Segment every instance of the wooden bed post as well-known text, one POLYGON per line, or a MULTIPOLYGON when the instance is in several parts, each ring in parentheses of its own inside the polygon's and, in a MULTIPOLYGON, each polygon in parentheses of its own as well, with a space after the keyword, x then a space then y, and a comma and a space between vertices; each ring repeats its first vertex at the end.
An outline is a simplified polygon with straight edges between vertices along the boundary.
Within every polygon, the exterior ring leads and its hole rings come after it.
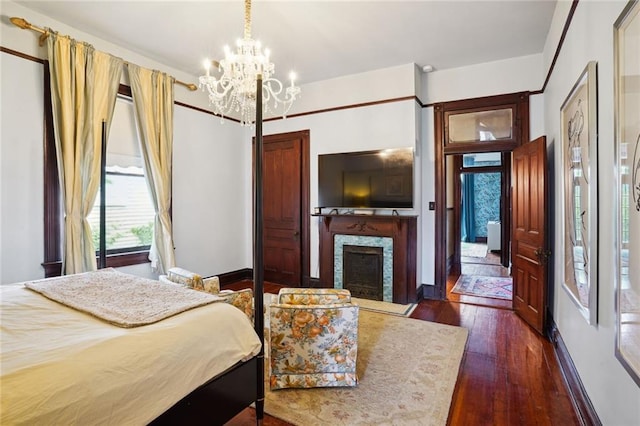
POLYGON ((262 75, 258 73, 256 88, 255 148, 254 189, 254 259, 253 263, 254 289, 254 312, 255 330, 262 344, 260 351, 257 357, 257 391, 255 404, 256 408, 256 422, 259 426, 263 424, 265 391, 264 386, 264 301, 263 297, 264 291, 263 218, 263 146, 262 123, 262 75))

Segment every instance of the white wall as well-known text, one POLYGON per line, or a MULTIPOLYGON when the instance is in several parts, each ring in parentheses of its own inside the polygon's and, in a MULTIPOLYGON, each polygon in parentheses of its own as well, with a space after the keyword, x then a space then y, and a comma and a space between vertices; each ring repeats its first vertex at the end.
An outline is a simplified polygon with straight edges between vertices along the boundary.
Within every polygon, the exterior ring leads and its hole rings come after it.
POLYGON ((540 94, 538 95, 531 95, 529 99, 529 110, 530 140, 534 140, 541 136, 545 136, 545 122, 544 99, 544 94, 540 94))
POLYGON ((544 79, 542 55, 537 54, 457 68, 444 70, 423 74, 420 96, 421 101, 425 104, 465 99, 526 91, 533 91, 541 89, 544 79))
POLYGON ((40 265, 43 260, 44 245, 43 182, 43 113, 44 107, 43 84, 43 68, 41 64, 25 60, 9 54, 0 53, 0 89, 1 95, 0 126, 0 198, 1 202, 0 217, 0 283, 6 283, 40 278, 44 278, 44 270, 40 265))
MULTIPOLYGON (((544 94, 545 127, 556 172, 554 191, 556 209, 553 220, 555 224, 554 269, 553 315, 588 394, 603 424, 610 425, 637 425, 640 420, 640 389, 625 371, 614 355, 615 331, 614 290, 614 219, 611 207, 615 202, 614 153, 613 25, 627 1, 583 1, 579 3, 554 70, 544 94), (560 285, 563 281, 561 227, 562 219, 560 206, 561 194, 560 121, 560 107, 586 65, 591 60, 598 61, 598 130, 599 204, 598 273, 598 326, 589 326, 560 285)), ((563 15, 559 12, 554 15, 553 29, 550 33, 556 34, 564 23, 563 15)), ((553 44, 547 44, 544 57, 547 62, 553 57, 553 44)), ((559 1, 558 8, 561 12, 566 9, 566 5, 559 1)))
POLYGON ((416 64, 406 64, 399 66, 381 69, 358 74, 344 76, 328 80, 301 85, 301 96, 293 105, 289 115, 304 112, 317 111, 339 107, 417 95, 416 88, 416 64))
POLYGON ((250 206, 250 199, 244 195, 251 192, 250 176, 251 172, 250 142, 246 141, 241 126, 227 121, 223 125, 217 117, 176 105, 174 115, 173 220, 176 263, 181 267, 195 271, 205 276, 234 271, 252 266, 251 257, 247 257, 247 247, 251 244, 250 206))
POLYGON ((422 284, 435 285, 435 211, 428 210, 428 203, 435 200, 435 168, 434 111, 433 107, 422 108, 421 122, 422 124, 422 135, 420 149, 422 153, 421 161, 422 177, 422 206, 420 219, 422 232, 421 249, 422 253, 421 260, 421 274, 419 277, 422 284))
MULTIPOLYGON (((422 113, 422 107, 416 102, 414 102, 414 133, 415 137, 414 144, 415 155, 414 178, 414 198, 415 214, 418 214, 416 234, 417 241, 416 254, 417 258, 416 265, 416 284, 418 288, 424 281, 422 280, 423 270, 423 264, 422 259, 427 258, 423 251, 423 245, 422 243, 424 238, 423 221, 424 212, 428 211, 428 205, 425 206, 422 189, 424 180, 423 175, 425 171, 423 167, 425 154, 421 143, 423 136, 422 113)), ((416 68, 416 79, 420 78, 416 68)))

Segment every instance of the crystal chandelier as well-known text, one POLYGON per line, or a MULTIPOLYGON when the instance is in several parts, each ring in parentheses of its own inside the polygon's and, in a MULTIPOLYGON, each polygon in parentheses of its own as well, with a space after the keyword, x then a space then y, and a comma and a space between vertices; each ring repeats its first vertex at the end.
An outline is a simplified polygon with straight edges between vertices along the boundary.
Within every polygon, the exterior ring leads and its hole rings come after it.
POLYGON ((277 79, 272 77, 274 70, 274 65, 269 59, 269 50, 265 49, 263 54, 261 43, 251 38, 251 0, 245 0, 244 38, 237 41, 237 47, 235 53, 226 45, 224 49, 226 57, 219 62, 205 60, 206 75, 198 77, 200 88, 208 93, 209 99, 215 113, 225 117, 234 112, 238 114, 242 126, 249 126, 254 123, 256 112, 256 84, 257 76, 261 73, 263 81, 263 110, 265 114, 270 112, 269 107, 271 103, 274 110, 282 106, 282 115, 286 116, 294 101, 300 93, 300 88, 294 84, 296 74, 290 73, 290 84, 286 87, 277 79), (210 74, 211 65, 215 66, 220 74, 219 78, 210 74))

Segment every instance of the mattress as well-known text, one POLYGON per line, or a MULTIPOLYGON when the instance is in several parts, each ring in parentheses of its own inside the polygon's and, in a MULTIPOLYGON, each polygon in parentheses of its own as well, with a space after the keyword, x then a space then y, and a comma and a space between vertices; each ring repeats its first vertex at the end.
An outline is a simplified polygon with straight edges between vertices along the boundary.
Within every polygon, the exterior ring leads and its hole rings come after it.
POLYGON ((199 386, 241 361, 246 361, 259 352, 260 342, 250 322, 243 312, 225 303, 215 303, 190 310, 150 325, 128 329, 114 326, 89 315, 64 306, 25 288, 23 284, 0 285, 0 376, 0 424, 102 424, 124 425, 147 424, 199 386))

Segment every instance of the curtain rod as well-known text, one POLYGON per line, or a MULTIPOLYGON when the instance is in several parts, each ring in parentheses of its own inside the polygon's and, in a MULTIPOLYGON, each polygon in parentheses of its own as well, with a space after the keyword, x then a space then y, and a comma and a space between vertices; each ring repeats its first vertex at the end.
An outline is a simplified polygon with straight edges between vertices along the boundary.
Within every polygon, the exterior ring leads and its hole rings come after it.
MULTIPOLYGON (((37 32, 41 34, 39 38, 39 45, 43 46, 45 41, 50 34, 49 31, 43 28, 33 25, 24 19, 17 17, 11 17, 10 20, 12 23, 20 28, 25 29, 31 30, 37 32)), ((192 83, 186 83, 176 79, 174 79, 176 83, 186 87, 191 91, 197 90, 197 86, 192 83)), ((125 61, 124 64, 130 64, 130 62, 125 61)))

